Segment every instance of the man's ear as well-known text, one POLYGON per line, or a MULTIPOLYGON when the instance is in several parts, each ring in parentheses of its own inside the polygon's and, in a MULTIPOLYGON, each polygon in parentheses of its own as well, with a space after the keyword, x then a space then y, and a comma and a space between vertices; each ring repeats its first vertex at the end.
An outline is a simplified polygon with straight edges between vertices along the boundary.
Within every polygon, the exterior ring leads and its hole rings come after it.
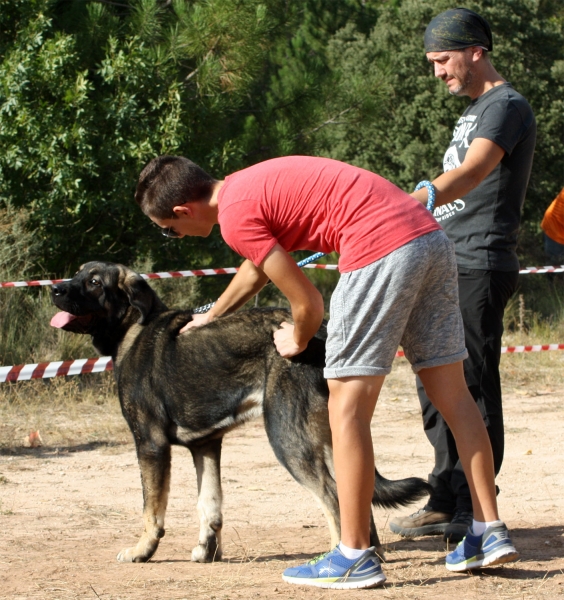
POLYGON ((484 50, 482 47, 478 46, 472 46, 474 47, 470 47, 472 62, 476 62, 481 59, 484 54, 484 50))
POLYGON ((173 207, 173 212, 176 217, 179 218, 183 216, 186 216, 193 219, 194 213, 193 208, 190 203, 186 203, 173 207))

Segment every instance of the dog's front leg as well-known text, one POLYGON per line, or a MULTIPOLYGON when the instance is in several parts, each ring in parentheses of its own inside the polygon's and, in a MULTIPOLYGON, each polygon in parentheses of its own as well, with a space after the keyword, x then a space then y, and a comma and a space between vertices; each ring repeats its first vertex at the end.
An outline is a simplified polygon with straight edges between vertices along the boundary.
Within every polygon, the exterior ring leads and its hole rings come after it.
POLYGON ((197 546, 192 549, 192 561, 199 562, 209 562, 220 560, 222 554, 221 543, 222 515, 221 511, 222 505, 222 494, 220 474, 221 445, 222 438, 212 441, 204 446, 190 448, 196 469, 198 488, 198 501, 197 506, 200 523, 199 541, 197 546))
POLYGON ((138 444, 137 450, 142 482, 144 505, 143 515, 144 531, 136 546, 122 550, 117 556, 117 560, 121 562, 146 562, 151 558, 157 549, 160 539, 165 535, 164 522, 170 486, 170 476, 171 454, 170 445, 156 446, 152 440, 142 444, 138 444))

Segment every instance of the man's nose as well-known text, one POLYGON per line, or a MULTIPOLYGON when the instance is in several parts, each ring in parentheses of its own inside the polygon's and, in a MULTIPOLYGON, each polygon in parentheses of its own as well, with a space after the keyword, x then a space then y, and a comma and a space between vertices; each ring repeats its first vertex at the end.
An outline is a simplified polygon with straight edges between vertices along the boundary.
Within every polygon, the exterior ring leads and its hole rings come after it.
POLYGON ((446 75, 446 70, 443 65, 436 63, 434 63, 434 71, 435 77, 442 78, 446 75))

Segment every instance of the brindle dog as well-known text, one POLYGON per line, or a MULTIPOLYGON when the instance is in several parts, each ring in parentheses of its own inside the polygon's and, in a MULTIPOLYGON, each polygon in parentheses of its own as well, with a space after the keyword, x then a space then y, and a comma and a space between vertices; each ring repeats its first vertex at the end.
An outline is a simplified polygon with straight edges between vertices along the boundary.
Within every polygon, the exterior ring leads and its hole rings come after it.
MULTIPOLYGON (((273 332, 291 315, 285 309, 256 309, 241 311, 180 335, 178 330, 193 318, 190 311, 168 309, 142 277, 122 265, 102 262, 89 262, 81 267, 74 279, 52 286, 52 301, 62 312, 54 316, 51 324, 72 332, 91 335, 94 346, 102 355, 111 355, 122 411, 134 437, 142 481, 144 504, 144 531, 136 546, 122 550, 117 557, 122 562, 144 562, 152 557, 165 533, 164 522, 170 482, 171 444, 185 446, 192 454, 197 473, 200 526, 199 542, 192 552, 192 561, 206 562, 221 559, 222 499, 220 464, 222 438, 227 432, 262 414, 268 438, 277 458, 296 480, 315 496, 328 519, 332 546, 340 540, 340 519, 332 456, 331 434, 328 417, 328 388, 323 376, 325 349, 325 327, 312 339, 304 352, 291 359, 281 358, 273 343, 273 332)), ((418 478, 389 481, 377 473, 372 504, 388 507, 403 505, 419 499, 428 492, 428 483, 418 478)), ((373 519, 371 525, 371 544, 382 552, 373 519)))

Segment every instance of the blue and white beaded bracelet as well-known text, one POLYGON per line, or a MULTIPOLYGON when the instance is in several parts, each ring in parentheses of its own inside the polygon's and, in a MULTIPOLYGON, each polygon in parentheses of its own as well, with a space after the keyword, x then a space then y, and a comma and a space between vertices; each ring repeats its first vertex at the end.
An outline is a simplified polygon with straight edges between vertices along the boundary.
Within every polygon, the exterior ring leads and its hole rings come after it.
POLYGON ((425 186, 428 190, 428 196, 427 209, 433 213, 435 202, 436 194, 436 190, 434 184, 427 180, 424 180, 417 184, 414 191, 417 191, 425 186))

